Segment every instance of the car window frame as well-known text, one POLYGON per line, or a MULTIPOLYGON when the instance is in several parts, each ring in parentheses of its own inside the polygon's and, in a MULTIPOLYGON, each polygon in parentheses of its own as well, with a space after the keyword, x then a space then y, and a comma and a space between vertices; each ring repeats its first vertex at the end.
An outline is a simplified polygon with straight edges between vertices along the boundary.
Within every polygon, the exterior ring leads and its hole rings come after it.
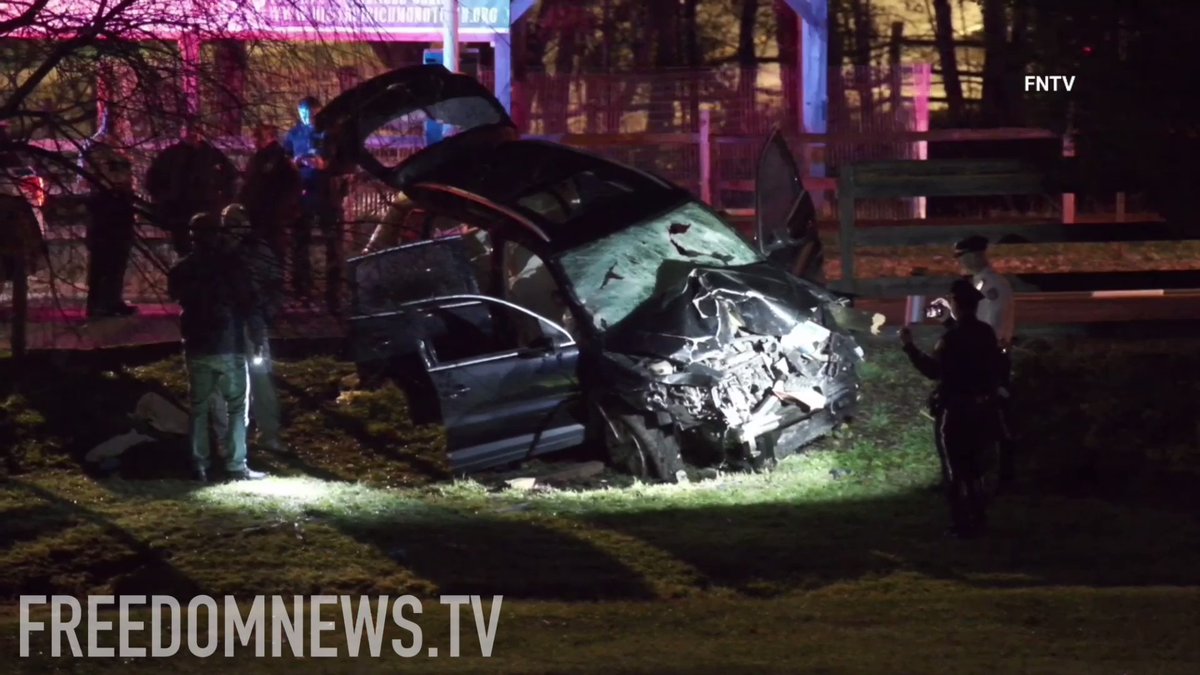
POLYGON ((507 358, 519 357, 534 351, 549 353, 577 348, 579 343, 561 324, 504 299, 485 295, 461 294, 460 295, 440 296, 406 303, 393 311, 372 316, 372 318, 383 318, 401 316, 429 308, 450 309, 476 303, 492 303, 499 304, 549 325, 564 340, 556 343, 545 350, 527 347, 504 350, 491 354, 448 361, 432 359, 427 369, 431 372, 495 361, 507 358))

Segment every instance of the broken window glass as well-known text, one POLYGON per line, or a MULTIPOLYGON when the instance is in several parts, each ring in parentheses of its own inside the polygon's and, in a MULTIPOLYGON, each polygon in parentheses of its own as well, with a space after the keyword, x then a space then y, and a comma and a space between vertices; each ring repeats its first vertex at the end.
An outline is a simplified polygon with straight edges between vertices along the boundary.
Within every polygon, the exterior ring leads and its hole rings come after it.
POLYGON ((697 202, 690 202, 673 211, 564 253, 560 259, 562 268, 596 327, 602 330, 619 322, 654 294, 660 267, 669 262, 687 263, 692 265, 724 267, 750 264, 762 260, 761 256, 714 214, 697 202))

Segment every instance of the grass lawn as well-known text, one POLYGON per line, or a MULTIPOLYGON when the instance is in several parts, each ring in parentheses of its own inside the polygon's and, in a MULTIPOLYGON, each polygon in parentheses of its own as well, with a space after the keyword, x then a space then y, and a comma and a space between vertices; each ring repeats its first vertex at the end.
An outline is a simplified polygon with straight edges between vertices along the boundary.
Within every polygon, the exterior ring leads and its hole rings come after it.
MULTIPOLYGON (((347 393, 340 386, 350 367, 327 358, 281 364, 294 458, 257 455, 277 476, 262 482, 199 487, 168 478, 186 463, 178 446, 154 443, 139 454, 140 471, 102 480, 81 472, 78 457, 97 441, 127 428, 119 418, 151 383, 179 395, 184 385, 174 358, 124 368, 47 359, 33 375, 0 374, 0 447, 8 448, 0 491, 0 592, 0 655, 17 653, 16 596, 23 593, 208 594, 476 594, 505 596, 492 659, 482 662, 469 620, 461 659, 447 659, 446 613, 432 604, 420 620, 427 644, 440 646, 443 658, 306 661, 236 657, 238 671, 390 672, 407 667, 429 672, 945 672, 1195 672, 1200 663, 1195 634, 1200 622, 1200 526, 1195 478, 1200 469, 1193 387, 1200 365, 1196 340, 1151 342, 1031 342, 1018 360, 1023 488, 993 505, 991 536, 969 543, 940 537, 947 520, 941 498, 927 489, 937 475, 929 422, 921 413, 927 387, 889 344, 868 344, 864 411, 856 423, 769 474, 737 475, 681 486, 634 485, 611 473, 575 489, 527 492, 496 488, 493 480, 445 481, 440 430, 408 425, 403 396, 393 390, 347 393)), ((163 669, 159 661, 57 661, 44 656, 11 662, 21 672, 163 669)), ((193 672, 213 663, 183 658, 170 661, 174 671, 193 672)))

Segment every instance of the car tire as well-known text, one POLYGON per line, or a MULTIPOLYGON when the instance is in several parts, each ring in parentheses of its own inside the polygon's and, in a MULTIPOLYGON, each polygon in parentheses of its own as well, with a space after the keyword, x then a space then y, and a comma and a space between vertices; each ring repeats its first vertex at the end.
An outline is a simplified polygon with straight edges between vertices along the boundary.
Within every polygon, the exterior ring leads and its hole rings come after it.
POLYGON ((641 480, 669 482, 677 482, 685 469, 678 442, 668 429, 648 424, 646 416, 635 412, 612 412, 601 409, 598 422, 603 426, 603 439, 609 462, 617 469, 624 471, 641 480))

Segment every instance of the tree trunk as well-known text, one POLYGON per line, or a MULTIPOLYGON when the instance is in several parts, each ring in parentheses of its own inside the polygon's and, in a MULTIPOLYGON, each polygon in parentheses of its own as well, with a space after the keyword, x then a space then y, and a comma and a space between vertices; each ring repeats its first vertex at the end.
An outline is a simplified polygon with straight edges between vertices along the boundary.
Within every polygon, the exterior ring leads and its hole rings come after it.
POLYGON ((1010 47, 1007 34, 1008 28, 1005 7, 1005 0, 982 0, 982 6, 985 52, 982 83, 981 120, 985 126, 1001 126, 1007 122, 1010 114, 1008 102, 1011 87, 1008 78, 1010 71, 1008 60, 1010 47))
POLYGON ((848 111, 845 90, 844 63, 845 59, 844 28, 844 18, 841 12, 831 10, 828 19, 828 95, 829 99, 828 122, 828 131, 834 133, 848 129, 848 111))
POLYGON ((545 91, 550 94, 550 100, 543 100, 543 105, 552 107, 553 111, 543 109, 543 114, 548 121, 548 133, 565 133, 569 131, 570 104, 571 85, 575 74, 575 60, 578 53, 578 32, 570 19, 573 13, 569 3, 562 0, 552 3, 547 0, 543 3, 543 10, 549 9, 557 14, 556 29, 557 48, 554 64, 552 86, 545 91))
MULTIPOLYGON (((643 73, 653 69, 654 49, 650 38, 653 34, 648 28, 649 20, 645 5, 629 3, 629 9, 634 41, 632 49, 634 72, 643 73)), ((625 83, 620 96, 614 99, 614 106, 619 115, 630 112, 650 112, 635 102, 640 97, 642 86, 646 81, 643 77, 623 77, 625 83)))
POLYGON ((801 101, 798 89, 801 74, 797 65, 799 57, 799 34, 798 17, 785 0, 775 0, 774 5, 777 32, 776 36, 784 85, 785 119, 784 129, 792 131, 800 131, 797 127, 801 113, 800 109, 801 101))
POLYGON ((699 131, 700 94, 700 84, 702 57, 698 36, 697 7, 700 0, 685 0, 683 14, 686 62, 689 70, 688 87, 688 128, 694 132, 699 131))
POLYGON ((26 264, 26 254, 22 249, 14 257, 14 268, 11 272, 13 289, 12 296, 12 314, 10 330, 10 343, 12 355, 16 360, 22 360, 27 354, 28 300, 29 287, 26 264))
POLYGON ((933 0, 936 21, 935 30, 935 40, 943 76, 943 85, 946 95, 951 125, 955 127, 963 126, 965 107, 962 84, 959 75, 955 45, 950 0, 933 0))
POLYGON ((531 61, 540 64, 544 54, 539 53, 535 55, 533 51, 534 44, 529 38, 530 19, 522 18, 511 27, 512 81, 512 94, 511 98, 512 116, 514 122, 523 133, 528 132, 532 102, 532 91, 529 85, 529 65, 531 61))
POLYGON ((871 46, 873 30, 873 20, 870 9, 869 0, 851 0, 851 11, 854 23, 854 40, 853 61, 855 68, 855 81, 859 96, 860 112, 860 123, 865 126, 873 116, 874 108, 871 60, 871 46))
POLYGON ((755 45, 755 32, 757 21, 758 0, 742 0, 739 28, 739 44, 737 56, 740 69, 738 105, 742 112, 742 133, 754 133, 757 129, 757 71, 758 63, 755 45))
POLYGON ((904 81, 901 60, 901 47, 903 40, 904 22, 893 22, 891 26, 891 34, 888 53, 888 63, 891 88, 890 94, 891 98, 892 112, 898 123, 902 120, 903 108, 903 101, 902 92, 904 81))
POLYGON ((675 103, 678 98, 675 85, 676 79, 668 70, 679 64, 676 46, 679 38, 679 6, 677 2, 649 2, 651 26, 650 33, 654 36, 655 52, 655 72, 651 92, 651 108, 649 118, 649 126, 652 131, 663 132, 672 130, 676 124, 675 103))
POLYGON ((1009 122, 1016 124, 1026 123, 1025 115, 1024 97, 1015 89, 1021 81, 1028 64, 1029 48, 1030 7, 1027 0, 1014 0, 1013 7, 1012 30, 1010 40, 1010 51, 1007 57, 1007 69, 1006 80, 1010 88, 1009 109, 1009 122))

